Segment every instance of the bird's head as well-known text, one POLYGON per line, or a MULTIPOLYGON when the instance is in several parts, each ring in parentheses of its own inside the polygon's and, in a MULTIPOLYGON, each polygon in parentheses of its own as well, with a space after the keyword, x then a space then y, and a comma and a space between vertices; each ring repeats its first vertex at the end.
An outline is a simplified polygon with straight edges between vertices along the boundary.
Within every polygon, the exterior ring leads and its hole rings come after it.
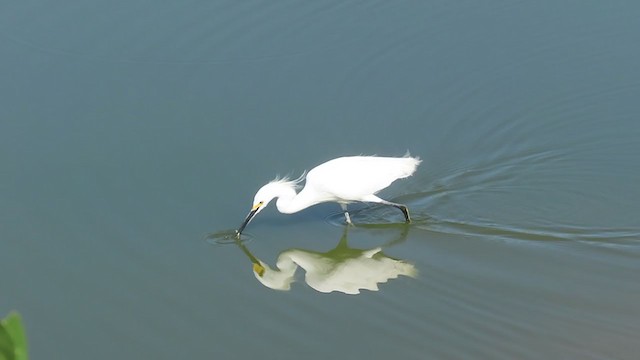
POLYGON ((240 227, 237 231, 237 235, 239 236, 250 221, 271 202, 274 198, 289 194, 295 195, 295 190, 297 185, 300 181, 300 179, 292 180, 286 179, 276 179, 261 187, 254 196, 253 205, 249 213, 240 227))
POLYGON ((255 194, 253 202, 252 211, 255 210, 257 214, 269 204, 273 199, 277 197, 281 194, 281 190, 282 184, 279 182, 272 181, 261 187, 255 194))

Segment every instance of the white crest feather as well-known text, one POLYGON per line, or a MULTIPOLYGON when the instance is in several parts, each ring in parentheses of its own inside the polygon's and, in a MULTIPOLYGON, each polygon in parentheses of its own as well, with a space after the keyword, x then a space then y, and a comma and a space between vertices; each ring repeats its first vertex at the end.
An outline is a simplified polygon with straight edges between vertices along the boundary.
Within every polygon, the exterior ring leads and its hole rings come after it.
POLYGON ((306 173, 306 169, 301 175, 300 177, 293 179, 292 179, 288 176, 282 177, 282 178, 278 176, 274 179, 269 182, 269 184, 273 184, 284 185, 291 187, 297 190, 301 187, 300 185, 303 181, 305 179, 306 173))

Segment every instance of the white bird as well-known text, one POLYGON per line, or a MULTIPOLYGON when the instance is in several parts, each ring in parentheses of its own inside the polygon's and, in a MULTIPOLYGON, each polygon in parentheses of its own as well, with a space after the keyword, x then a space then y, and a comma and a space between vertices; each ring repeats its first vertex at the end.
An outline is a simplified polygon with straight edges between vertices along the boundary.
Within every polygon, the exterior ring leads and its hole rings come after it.
POLYGON ((237 232, 238 238, 250 221, 276 197, 276 206, 279 212, 289 214, 297 212, 316 204, 326 202, 337 202, 341 206, 348 224, 352 224, 347 208, 347 204, 355 202, 369 202, 393 206, 401 210, 407 223, 411 221, 407 206, 383 200, 374 194, 387 187, 395 180, 408 177, 412 175, 421 161, 418 157, 412 157, 408 154, 402 157, 354 156, 336 158, 319 165, 311 170, 307 174, 304 188, 297 194, 297 188, 304 178, 304 174, 296 180, 282 179, 276 179, 268 183, 259 189, 255 196, 251 210, 237 232))

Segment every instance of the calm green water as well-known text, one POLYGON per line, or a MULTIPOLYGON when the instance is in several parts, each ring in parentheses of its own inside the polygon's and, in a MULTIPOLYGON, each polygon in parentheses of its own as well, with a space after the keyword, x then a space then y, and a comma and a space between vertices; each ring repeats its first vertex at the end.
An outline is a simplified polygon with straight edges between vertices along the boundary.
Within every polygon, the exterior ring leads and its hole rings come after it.
POLYGON ((33 359, 324 359, 328 358, 483 359, 637 359, 640 328, 640 86, 640 3, 630 1, 446 2, 154 2, 19 1, 0 6, 0 318, 14 308, 23 314, 33 359), (277 175, 295 175, 331 158, 356 154, 402 155, 408 150, 424 159, 416 174, 385 189, 380 196, 408 205, 416 221, 407 228, 396 208, 354 207, 353 220, 363 225, 345 230, 337 204, 323 204, 294 215, 281 215, 271 206, 247 227, 249 242, 221 245, 207 240, 207 235, 237 227, 249 210, 255 190, 277 175))

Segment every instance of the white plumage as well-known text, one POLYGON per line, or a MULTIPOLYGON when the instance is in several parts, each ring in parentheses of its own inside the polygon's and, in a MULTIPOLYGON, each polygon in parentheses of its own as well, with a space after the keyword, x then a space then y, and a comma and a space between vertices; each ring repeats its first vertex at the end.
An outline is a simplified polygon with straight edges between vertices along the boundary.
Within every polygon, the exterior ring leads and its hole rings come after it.
POLYGON ((308 189, 316 191, 322 191, 335 197, 336 201, 342 200, 347 202, 360 201, 366 201, 367 195, 374 194, 387 187, 395 180, 412 176, 421 160, 419 158, 407 157, 398 158, 390 157, 356 156, 339 158, 328 161, 314 168, 307 173, 305 187, 302 192, 308 189))
POLYGON ((352 224, 347 210, 346 205, 353 202, 371 202, 394 206, 403 212, 406 222, 410 222, 408 210, 405 205, 389 202, 374 195, 398 179, 405 178, 412 175, 421 161, 418 157, 412 157, 407 154, 403 157, 353 156, 336 158, 319 165, 311 170, 307 174, 304 188, 297 194, 298 184, 303 180, 304 175, 295 180, 277 179, 265 185, 259 189, 254 198, 254 205, 243 223, 237 231, 239 236, 254 216, 267 206, 270 201, 277 197, 276 206, 281 213, 294 213, 316 204, 326 202, 336 202, 340 204, 344 212, 347 223, 352 224))

